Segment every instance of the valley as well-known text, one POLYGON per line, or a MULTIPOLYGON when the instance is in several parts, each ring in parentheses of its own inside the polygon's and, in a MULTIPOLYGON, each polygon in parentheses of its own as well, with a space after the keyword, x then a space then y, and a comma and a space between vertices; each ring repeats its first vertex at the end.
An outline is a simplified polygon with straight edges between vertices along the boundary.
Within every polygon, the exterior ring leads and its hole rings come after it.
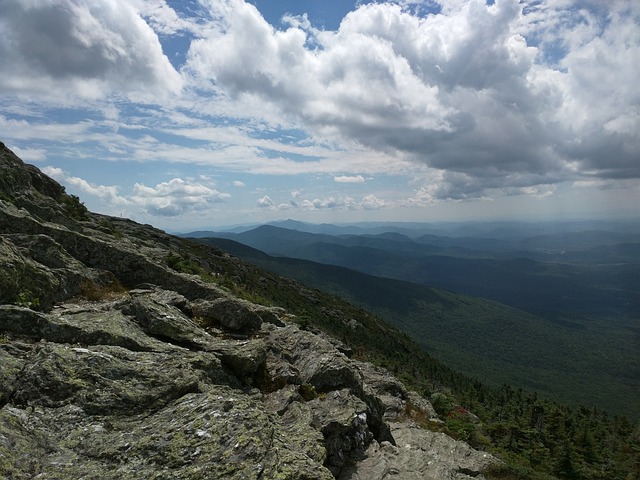
POLYGON ((237 256, 272 271, 335 294, 372 311, 410 335, 430 353, 457 370, 495 385, 508 383, 541 393, 560 401, 596 406, 612 413, 623 413, 639 419, 640 365, 636 357, 640 347, 640 240, 632 225, 569 225, 559 232, 550 225, 455 225, 447 231, 413 225, 383 232, 384 226, 351 228, 331 226, 301 226, 310 232, 266 224, 244 232, 218 232, 216 238, 207 237, 211 232, 197 232, 200 241, 220 247, 237 256))

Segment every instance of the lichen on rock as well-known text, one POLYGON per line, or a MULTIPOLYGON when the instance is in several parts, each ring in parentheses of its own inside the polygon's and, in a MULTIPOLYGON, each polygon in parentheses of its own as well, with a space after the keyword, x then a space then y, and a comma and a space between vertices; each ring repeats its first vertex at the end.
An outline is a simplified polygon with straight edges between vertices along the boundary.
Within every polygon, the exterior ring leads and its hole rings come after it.
MULTIPOLYGON (((401 478, 459 478, 494 460, 457 441, 416 427, 404 414, 407 401, 417 405, 425 415, 432 415, 428 401, 419 399, 387 371, 350 358, 348 347, 322 333, 305 331, 288 322, 285 309, 256 304, 203 277, 171 269, 166 260, 183 248, 185 259, 194 245, 146 225, 87 212, 56 183, 0 145, 0 477, 10 479, 73 480, 80 478, 124 480, 143 479, 374 479, 393 474, 401 478)), ((214 269, 225 253, 212 250, 201 268, 214 269)))

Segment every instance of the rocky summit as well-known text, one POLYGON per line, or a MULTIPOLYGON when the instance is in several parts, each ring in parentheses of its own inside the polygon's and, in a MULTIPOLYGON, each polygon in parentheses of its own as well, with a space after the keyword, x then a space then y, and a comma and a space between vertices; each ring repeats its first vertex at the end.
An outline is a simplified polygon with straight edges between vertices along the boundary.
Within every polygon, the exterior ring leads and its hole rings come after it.
POLYGON ((443 434, 422 428, 415 415, 439 421, 431 405, 385 370, 354 358, 347 345, 319 331, 301 328, 286 309, 237 296, 228 278, 222 281, 226 265, 244 268, 242 262, 222 251, 188 242, 147 225, 88 212, 80 200, 33 166, 25 164, 0 143, 0 477, 10 479, 354 479, 449 479, 484 478, 481 472, 497 460, 443 434), (195 258, 188 253, 195 248, 201 253, 195 258))

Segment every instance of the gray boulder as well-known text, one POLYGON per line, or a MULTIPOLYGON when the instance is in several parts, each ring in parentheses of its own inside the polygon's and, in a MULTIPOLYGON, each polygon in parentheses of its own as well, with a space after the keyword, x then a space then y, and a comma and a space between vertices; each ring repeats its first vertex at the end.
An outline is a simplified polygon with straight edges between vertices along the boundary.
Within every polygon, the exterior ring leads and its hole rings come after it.
POLYGON ((366 451, 363 459, 340 472, 338 478, 342 480, 381 480, 394 477, 409 480, 467 480, 472 478, 485 479, 481 472, 497 461, 494 457, 486 453, 476 451, 462 442, 456 441, 442 433, 432 432, 407 423, 392 423, 391 432, 396 440, 397 445, 393 445, 388 442, 373 442, 366 451))
POLYGON ((333 479, 329 471, 290 442, 289 436, 255 398, 224 386, 220 386, 203 393, 187 393, 152 412, 122 416, 88 415, 86 411, 73 405, 55 408, 38 407, 26 410, 13 407, 0 409, 0 470, 9 478, 31 478, 34 474, 43 479, 57 480, 87 478, 131 480, 159 478, 184 479, 219 479, 223 478, 252 479, 274 478, 295 479, 333 479))

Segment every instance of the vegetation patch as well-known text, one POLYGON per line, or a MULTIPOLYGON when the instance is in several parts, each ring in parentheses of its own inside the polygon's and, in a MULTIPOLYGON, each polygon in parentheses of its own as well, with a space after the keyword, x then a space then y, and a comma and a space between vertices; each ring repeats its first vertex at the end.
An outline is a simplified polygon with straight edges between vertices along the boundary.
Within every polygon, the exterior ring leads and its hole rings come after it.
POLYGON ((8 203, 13 203, 13 199, 3 191, 1 189, 0 191, 0 200, 4 201, 8 203))
POLYGON ((299 388, 299 393, 302 398, 306 401, 310 401, 316 398, 318 398, 318 393, 313 385, 309 384, 302 384, 299 388))
POLYGON ((196 275, 205 275, 205 270, 201 266, 192 259, 188 257, 183 255, 179 255, 171 251, 165 258, 165 262, 168 267, 178 272, 196 275))
POLYGON ((103 231, 109 234, 118 239, 123 238, 123 234, 113 222, 107 219, 100 219, 98 222, 98 227, 103 231))
POLYGON ((128 290, 115 278, 107 284, 101 284, 88 280, 82 281, 80 295, 90 301, 96 301, 112 300, 123 296, 128 290))
POLYGON ((33 310, 40 310, 40 298, 34 295, 31 291, 27 290, 22 292, 17 295, 12 303, 16 305, 32 309, 33 310))
POLYGON ((67 194, 63 188, 63 192, 58 199, 59 204, 63 206, 69 216, 74 219, 80 221, 89 219, 89 212, 83 202, 81 202, 78 196, 74 195, 67 194))
POLYGON ((481 472, 487 480, 554 480, 557 478, 534 470, 530 468, 525 467, 512 464, 502 463, 489 466, 481 472))

